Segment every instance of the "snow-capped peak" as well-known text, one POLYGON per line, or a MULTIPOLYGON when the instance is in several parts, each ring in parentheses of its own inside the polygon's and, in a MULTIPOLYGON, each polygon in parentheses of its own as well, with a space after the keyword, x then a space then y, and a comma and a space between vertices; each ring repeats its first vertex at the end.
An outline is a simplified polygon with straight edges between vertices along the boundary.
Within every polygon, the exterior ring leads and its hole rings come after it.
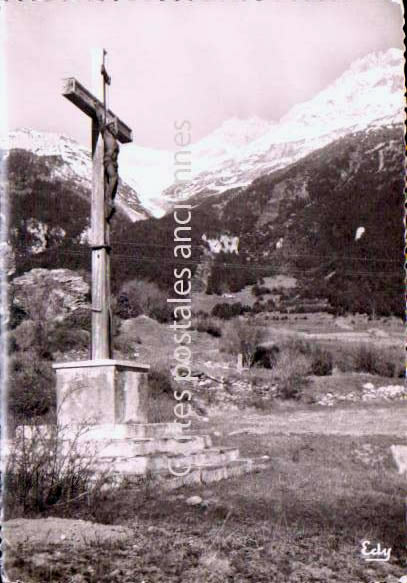
MULTIPOLYGON (((231 148, 226 137, 224 128, 237 126, 236 120, 232 120, 192 147, 192 164, 194 171, 192 179, 183 192, 183 197, 220 193, 232 188, 246 186, 260 175, 283 167, 349 133, 376 127, 404 123, 404 96, 403 59, 402 50, 390 48, 388 51, 370 54, 357 60, 334 82, 309 101, 295 105, 278 123, 266 122, 254 123, 253 127, 260 127, 259 136, 231 148)), ((164 193, 171 200, 176 200, 171 187, 164 193)), ((251 126, 251 121, 238 120, 240 124, 251 126)))
POLYGON ((280 120, 280 124, 295 125, 300 132, 312 128, 314 134, 350 127, 354 129, 366 127, 376 120, 382 120, 386 118, 390 121, 400 116, 403 110, 403 62, 401 49, 390 49, 386 52, 372 53, 353 62, 349 68, 334 82, 307 102, 296 105, 280 120))

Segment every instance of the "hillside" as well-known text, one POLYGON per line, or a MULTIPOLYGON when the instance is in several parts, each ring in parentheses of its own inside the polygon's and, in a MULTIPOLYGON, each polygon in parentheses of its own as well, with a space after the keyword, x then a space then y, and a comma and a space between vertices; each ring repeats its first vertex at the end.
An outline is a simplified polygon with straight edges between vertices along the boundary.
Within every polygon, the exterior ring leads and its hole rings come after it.
MULTIPOLYGON (((90 250, 87 244, 90 221, 90 182, 65 173, 70 169, 58 155, 40 155, 24 149, 12 149, 8 152, 0 151, 0 160, 7 164, 7 185, 9 204, 9 246, 12 250, 11 254, 12 271, 18 275, 34 267, 52 268, 65 267, 72 269, 90 269, 90 250)), ((132 228, 136 214, 133 197, 133 210, 125 209, 124 197, 128 191, 126 184, 121 184, 118 196, 121 197, 112 226, 112 240, 116 239, 119 233, 125 235, 132 228)), ((137 213, 139 219, 148 216, 141 207, 137 213)), ((118 265, 117 278, 123 278, 118 265)))
POLYGON ((209 200, 194 210, 195 220, 214 237, 226 232, 239 237, 239 249, 255 267, 294 275, 300 280, 302 296, 327 297, 334 306, 341 306, 345 309, 373 312, 377 310, 401 313, 403 281, 403 130, 400 125, 352 134, 316 151, 287 168, 272 173, 253 182, 248 188, 233 190, 219 198, 209 200))
MULTIPOLYGON (((85 197, 89 199, 92 176, 90 151, 68 137, 54 133, 40 132, 29 129, 20 129, 9 133, 7 140, 0 140, 0 155, 4 156, 7 152, 11 154, 18 151, 26 152, 34 156, 33 160, 37 159, 40 164, 49 168, 51 178, 64 183, 74 184, 79 191, 83 191, 85 197)), ((142 206, 137 192, 121 177, 116 200, 117 205, 130 220, 134 221, 147 218, 151 214, 142 206)))

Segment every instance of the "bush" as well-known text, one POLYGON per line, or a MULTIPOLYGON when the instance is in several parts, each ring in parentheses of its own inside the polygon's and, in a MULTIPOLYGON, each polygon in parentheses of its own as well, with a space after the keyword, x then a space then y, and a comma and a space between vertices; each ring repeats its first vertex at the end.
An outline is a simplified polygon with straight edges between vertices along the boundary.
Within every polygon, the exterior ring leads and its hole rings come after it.
POLYGON ((50 333, 48 338, 54 351, 66 352, 73 349, 87 349, 90 345, 90 333, 86 330, 70 328, 63 324, 58 323, 50 333))
POLYGON ((267 312, 271 312, 276 310, 277 306, 275 302, 272 298, 270 298, 265 302, 258 300, 257 299, 252 308, 252 312, 255 313, 267 312))
POLYGON ((132 305, 127 294, 122 292, 117 298, 116 309, 115 311, 116 315, 122 319, 126 319, 135 318, 143 313, 138 303, 132 305))
POLYGON ((11 305, 9 307, 9 329, 12 330, 21 324, 24 320, 28 318, 28 314, 22 307, 18 306, 11 302, 11 305))
POLYGON ((117 351, 122 354, 128 358, 133 358, 135 353, 137 352, 137 345, 143 344, 141 340, 138 336, 132 337, 127 334, 121 334, 114 338, 112 342, 114 351, 117 351))
POLYGON ((309 349, 308 345, 304 343, 296 341, 289 341, 281 346, 276 359, 276 363, 273 368, 273 372, 278 388, 277 396, 283 399, 298 399, 302 396, 302 392, 307 383, 306 377, 309 373, 311 368, 311 359, 308 353, 309 349))
POLYGON ((56 398, 54 383, 54 377, 50 361, 38 360, 33 352, 12 355, 9 366, 10 376, 8 382, 7 411, 10 427, 26 422, 34 417, 50 415, 55 416, 56 398))
POLYGON ((317 347, 312 353, 311 371, 310 371, 313 375, 322 376, 332 375, 333 365, 333 358, 332 354, 328 351, 317 347))
POLYGON ((262 367, 268 369, 272 369, 276 364, 278 356, 280 350, 277 346, 273 345, 274 346, 257 346, 254 357, 254 365, 262 367))
POLYGON ((211 314, 215 317, 226 320, 229 320, 250 311, 250 307, 242 305, 241 302, 236 302, 231 304, 225 303, 220 303, 215 305, 212 310, 211 314))
POLYGON ((165 394, 173 397, 173 392, 174 390, 172 384, 171 375, 168 369, 157 367, 150 369, 148 373, 148 382, 150 394, 154 397, 165 394))
POLYGON ((255 354, 259 344, 262 339, 262 331, 257 327, 241 320, 237 319, 227 325, 224 334, 224 346, 226 351, 237 356, 239 354, 243 354, 243 366, 252 367, 254 363, 255 354))
POLYGON ((290 400, 288 399, 298 400, 302 397, 302 393, 303 389, 307 383, 305 378, 301 376, 294 375, 289 377, 282 379, 278 387, 277 396, 284 400, 290 400))
POLYGON ((362 344, 357 349, 354 355, 354 370, 358 372, 365 372, 370 374, 383 376, 386 377, 393 377, 398 375, 398 370, 397 363, 390 356, 372 346, 362 344))
POLYGON ((35 358, 40 359, 52 359, 51 349, 52 351, 52 345, 50 335, 54 327, 52 323, 46 321, 26 319, 20 323, 20 325, 12 331, 10 335, 13 339, 16 349, 21 352, 28 351, 35 353, 35 358))
POLYGON ((195 317, 192 321, 192 329, 196 330, 200 332, 205 332, 210 335, 214 337, 221 337, 222 333, 221 329, 214 319, 213 319, 208 315, 202 315, 195 317))
POLYGON ((172 317, 172 311, 167 302, 167 298, 165 294, 155 283, 142 280, 133 280, 123 285, 118 295, 117 307, 117 315, 124 319, 135 317, 141 314, 144 314, 160 322, 164 323, 170 321, 172 317))
POLYGON ((397 349, 393 347, 384 347, 380 350, 376 347, 366 343, 352 346, 341 346, 334 359, 334 363, 341 371, 346 372, 350 371, 366 373, 390 378, 393 377, 403 378, 405 375, 404 355, 401 346, 397 349))
POLYGON ((64 320, 64 325, 68 328, 75 328, 91 332, 91 322, 92 318, 90 309, 78 308, 70 313, 64 320))
POLYGON ((268 287, 259 285, 260 284, 257 284, 253 286, 251 290, 253 296, 257 297, 271 293, 271 291, 268 287))

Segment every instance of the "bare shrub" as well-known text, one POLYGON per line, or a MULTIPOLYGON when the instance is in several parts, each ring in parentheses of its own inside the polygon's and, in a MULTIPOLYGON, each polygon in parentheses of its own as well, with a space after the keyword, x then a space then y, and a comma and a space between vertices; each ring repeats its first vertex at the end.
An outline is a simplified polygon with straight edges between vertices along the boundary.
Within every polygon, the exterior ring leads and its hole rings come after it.
POLYGON ((20 426, 17 430, 11 449, 7 456, 4 480, 4 505, 6 518, 46 511, 57 506, 68 505, 85 496, 89 505, 93 498, 107 481, 107 476, 102 473, 95 479, 94 466, 96 452, 91 450, 87 442, 86 447, 86 457, 80 446, 79 440, 88 429, 84 426, 73 433, 57 424, 45 425, 20 426))
POLYGON ((165 294, 155 283, 137 279, 124 283, 118 295, 119 316, 124 319, 134 317, 138 315, 143 314, 155 319, 160 322, 168 322, 171 318, 172 314, 167 302, 167 298, 165 294))
POLYGON ((283 399, 300 399, 303 389, 307 383, 306 377, 310 373, 312 360, 308 352, 308 346, 302 342, 294 341, 289 341, 279 346, 280 349, 276 356, 276 361, 272 370, 278 389, 277 396, 283 399))
POLYGON ((262 340, 263 335, 261 329, 255 325, 250 324, 240 319, 235 319, 226 325, 224 334, 223 335, 224 340, 223 345, 224 350, 234 355, 243 354, 243 365, 249 367, 253 367, 257 347, 262 340))
POLYGON ((345 347, 341 347, 340 351, 336 358, 336 363, 343 372, 350 371, 361 372, 386 377, 404 377, 404 368, 403 355, 401 350, 385 349, 380 350, 374 346, 367 344, 360 344, 359 346, 350 348, 345 347))
POLYGON ((364 372, 372 374, 376 374, 387 377, 391 377, 395 376, 395 363, 387 358, 386 355, 374 347, 362 344, 356 350, 354 358, 354 366, 356 371, 364 372))

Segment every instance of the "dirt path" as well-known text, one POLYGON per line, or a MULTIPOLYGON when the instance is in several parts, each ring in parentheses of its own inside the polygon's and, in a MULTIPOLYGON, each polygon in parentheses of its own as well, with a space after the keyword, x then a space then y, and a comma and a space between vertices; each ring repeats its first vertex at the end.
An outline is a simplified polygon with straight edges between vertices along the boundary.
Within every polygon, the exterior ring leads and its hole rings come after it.
POLYGON ((231 429, 229 434, 247 433, 254 434, 279 433, 296 434, 351 435, 357 436, 366 435, 390 435, 407 438, 407 404, 401 403, 391 407, 375 407, 339 409, 327 409, 315 411, 283 411, 272 414, 264 415, 251 414, 243 418, 241 416, 232 418, 230 425, 231 429))

